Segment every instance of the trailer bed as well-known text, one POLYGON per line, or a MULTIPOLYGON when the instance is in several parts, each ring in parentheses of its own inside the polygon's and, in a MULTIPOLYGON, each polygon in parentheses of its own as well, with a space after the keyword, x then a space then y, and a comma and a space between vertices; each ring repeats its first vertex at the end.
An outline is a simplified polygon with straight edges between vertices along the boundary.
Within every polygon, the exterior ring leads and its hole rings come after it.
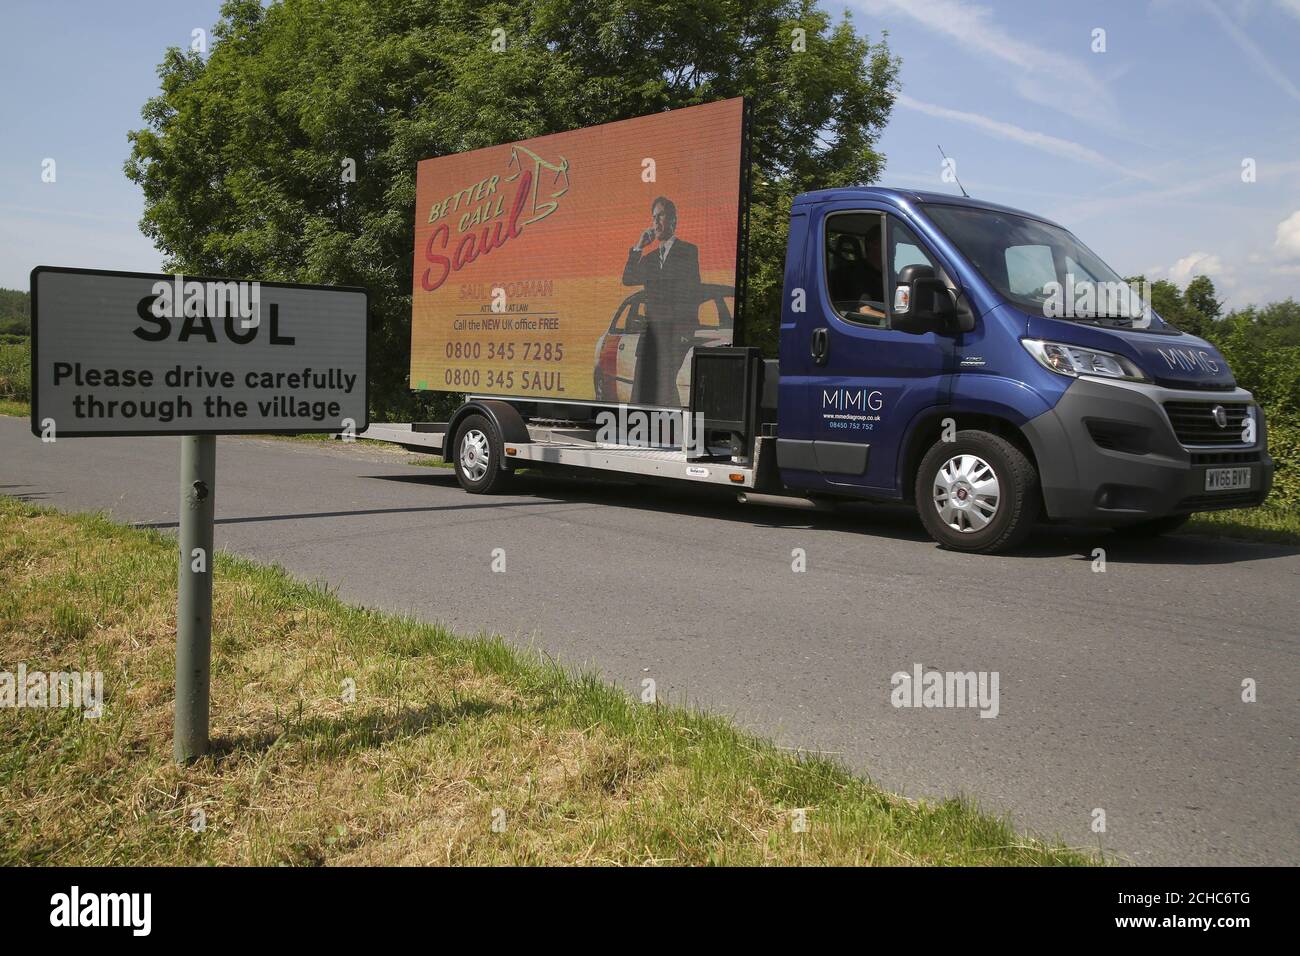
MULTIPOLYGON (((510 461, 555 465, 666 479, 672 479, 723 485, 740 489, 754 489, 760 455, 771 451, 760 441, 754 463, 739 464, 724 458, 689 460, 684 449, 606 444, 588 440, 579 429, 529 425, 530 442, 506 443, 505 455, 510 461)), ((372 425, 356 437, 396 444, 411 451, 442 454, 446 440, 446 428, 442 423, 384 423, 372 425)))
POLYGON ((427 430, 428 426, 409 423, 375 423, 364 431, 357 434, 356 438, 392 443, 413 451, 441 454, 445 443, 445 426, 440 430, 433 429, 427 430))

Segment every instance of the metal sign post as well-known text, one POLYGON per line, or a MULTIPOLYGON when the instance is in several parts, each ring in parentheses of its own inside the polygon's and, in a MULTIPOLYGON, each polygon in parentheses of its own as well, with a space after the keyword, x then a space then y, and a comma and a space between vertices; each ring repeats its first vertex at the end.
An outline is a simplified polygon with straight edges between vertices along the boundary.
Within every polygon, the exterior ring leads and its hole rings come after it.
POLYGON ((216 439, 212 434, 181 437, 176 675, 176 690, 173 753, 177 763, 186 763, 207 753, 209 748, 209 716, 216 439))

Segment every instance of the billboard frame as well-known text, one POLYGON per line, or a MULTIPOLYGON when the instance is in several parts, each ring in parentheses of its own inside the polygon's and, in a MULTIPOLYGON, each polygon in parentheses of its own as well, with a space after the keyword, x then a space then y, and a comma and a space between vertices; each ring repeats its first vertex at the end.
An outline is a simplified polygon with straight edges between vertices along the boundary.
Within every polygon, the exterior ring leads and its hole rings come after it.
POLYGON ((749 221, 751 201, 752 175, 751 132, 753 113, 753 102, 750 97, 742 95, 741 144, 739 196, 736 254, 736 269, 734 283, 734 298, 732 347, 745 346, 745 321, 748 317, 749 221))
MULTIPOLYGON (((702 103, 685 104, 637 116, 609 120, 591 125, 537 134, 524 140, 509 140, 460 152, 447 153, 425 159, 438 159, 496 148, 547 136, 582 131, 616 123, 662 115, 677 110, 711 105, 737 99, 741 100, 740 142, 737 215, 737 238, 733 278, 732 347, 744 346, 744 320, 747 315, 750 207, 751 203, 753 98, 745 93, 735 96, 724 96, 702 103)), ((630 402, 621 403, 609 400, 556 398, 545 396, 523 396, 471 390, 456 392, 433 388, 419 389, 408 381, 408 391, 413 395, 426 394, 459 395, 466 401, 477 399, 505 401, 517 404, 546 405, 568 405, 592 409, 625 406, 630 409, 681 412, 682 405, 653 405, 630 402)), ((419 210, 417 206, 414 218, 415 229, 419 228, 419 210)), ((417 177, 419 164, 426 160, 417 160, 417 177)))

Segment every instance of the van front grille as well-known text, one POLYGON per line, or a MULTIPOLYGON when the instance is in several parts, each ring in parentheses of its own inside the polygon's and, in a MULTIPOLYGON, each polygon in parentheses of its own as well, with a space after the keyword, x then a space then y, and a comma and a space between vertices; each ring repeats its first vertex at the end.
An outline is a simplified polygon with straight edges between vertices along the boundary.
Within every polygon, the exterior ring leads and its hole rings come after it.
POLYGON ((1243 423, 1249 406, 1245 403, 1224 403, 1189 401, 1171 401, 1163 404, 1178 440, 1185 445, 1198 445, 1205 446, 1242 444, 1243 423), (1226 415, 1226 422, 1222 427, 1216 422, 1214 411, 1215 407, 1222 407, 1226 415))

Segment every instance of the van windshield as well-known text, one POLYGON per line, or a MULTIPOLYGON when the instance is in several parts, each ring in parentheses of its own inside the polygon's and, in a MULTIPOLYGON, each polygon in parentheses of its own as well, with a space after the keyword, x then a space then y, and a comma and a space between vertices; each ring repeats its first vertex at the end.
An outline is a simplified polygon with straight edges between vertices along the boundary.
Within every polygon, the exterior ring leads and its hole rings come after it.
POLYGON ((986 279, 1008 300, 1028 311, 1048 317, 1125 328, 1158 329, 1166 328, 1135 289, 1064 228, 1008 212, 929 202, 924 207, 926 214, 986 279))

